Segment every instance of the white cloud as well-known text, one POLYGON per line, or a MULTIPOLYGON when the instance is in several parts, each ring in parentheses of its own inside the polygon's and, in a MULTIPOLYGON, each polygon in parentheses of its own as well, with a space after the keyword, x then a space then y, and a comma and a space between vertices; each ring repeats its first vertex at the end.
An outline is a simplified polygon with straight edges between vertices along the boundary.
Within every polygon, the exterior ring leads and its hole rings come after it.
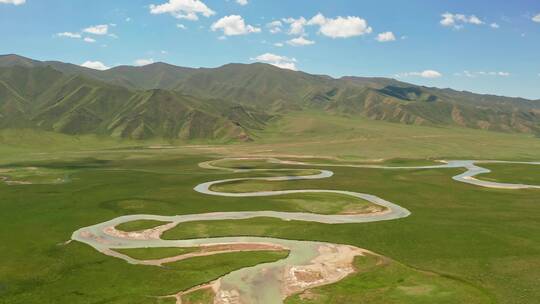
POLYGON ((212 31, 223 30, 224 35, 228 36, 241 35, 245 35, 251 33, 260 33, 261 29, 250 25, 246 25, 244 20, 241 16, 237 15, 229 15, 231 16, 226 16, 213 23, 211 27, 212 31))
POLYGON ((489 76, 506 77, 511 76, 511 73, 504 71, 488 71, 490 72, 481 71, 473 72, 466 70, 461 73, 456 73, 453 75, 461 77, 462 76, 470 78, 474 78, 484 76, 489 76))
POLYGON ((395 35, 391 32, 382 32, 384 33, 379 33, 375 39, 380 42, 387 42, 394 41, 396 40, 395 35))
POLYGON ((538 14, 533 17, 532 16, 532 21, 535 22, 540 23, 540 13, 538 14))
POLYGON ((239 5, 244 6, 248 4, 248 0, 236 0, 236 1, 239 5))
POLYGON ((343 17, 339 16, 333 19, 331 18, 327 18, 320 13, 309 20, 308 25, 319 25, 319 33, 332 38, 346 38, 368 34, 372 32, 372 28, 368 26, 367 21, 359 17, 353 16, 343 17))
POLYGON ((93 26, 83 29, 83 33, 84 32, 96 35, 104 35, 108 34, 108 30, 109 26, 104 24, 105 25, 99 25, 93 26))
POLYGON ((289 29, 288 34, 293 35, 303 35, 304 33, 304 27, 307 23, 307 20, 303 17, 301 17, 297 19, 293 18, 287 18, 282 20, 286 23, 291 25, 289 29))
POLYGON ((106 70, 110 68, 106 66, 106 65, 99 61, 87 61, 83 63, 80 66, 92 69, 101 70, 106 70))
POLYGON ((7 4, 20 5, 25 4, 26 0, 0 0, 0 3, 3 4, 7 4))
POLYGON ((69 32, 63 32, 61 33, 57 33, 56 36, 61 37, 72 38, 76 39, 80 39, 82 37, 81 34, 77 33, 69 32))
POLYGON ((292 46, 305 46, 315 44, 315 42, 311 40, 309 40, 302 36, 298 37, 287 41, 288 42, 286 43, 292 46))
POLYGON ((167 13, 175 17, 175 18, 193 20, 198 20, 200 14, 206 17, 209 17, 215 14, 215 12, 209 8, 206 4, 199 0, 169 0, 168 2, 161 4, 157 5, 151 4, 149 8, 151 14, 163 14, 167 13))
POLYGON ((277 42, 279 43, 274 43, 274 46, 277 47, 282 47, 285 45, 283 43, 277 42))
POLYGON ((134 61, 134 64, 137 66, 143 66, 148 65, 154 63, 154 59, 150 58, 146 59, 138 59, 134 61))
POLYGON ((496 29, 500 28, 499 24, 495 23, 491 23, 490 26, 492 28, 496 29))
POLYGON ((278 33, 282 31, 282 22, 278 20, 265 24, 268 29, 270 33, 274 34, 278 33))
POLYGON ((396 73, 395 77, 399 78, 408 77, 412 77, 410 76, 417 77, 428 78, 432 79, 435 78, 439 78, 443 76, 440 72, 433 70, 425 70, 421 72, 409 72, 397 74, 396 73))
POLYGON ((94 39, 89 37, 85 37, 84 40, 85 42, 90 43, 94 43, 97 41, 94 39))
POLYGON ((474 15, 467 16, 463 14, 454 14, 447 12, 441 15, 442 19, 440 20, 440 24, 446 27, 452 27, 456 29, 461 29, 466 24, 468 24, 481 25, 485 23, 481 19, 474 15))
POLYGON ((278 55, 270 53, 266 53, 250 59, 253 61, 256 61, 270 64, 278 67, 284 69, 297 70, 296 64, 296 59, 278 55))
POLYGON ((480 20, 477 16, 473 15, 469 17, 468 22, 469 23, 477 25, 484 24, 484 22, 480 20))
POLYGON ((180 29, 183 29, 184 30, 188 28, 183 24, 177 24, 176 27, 180 29))

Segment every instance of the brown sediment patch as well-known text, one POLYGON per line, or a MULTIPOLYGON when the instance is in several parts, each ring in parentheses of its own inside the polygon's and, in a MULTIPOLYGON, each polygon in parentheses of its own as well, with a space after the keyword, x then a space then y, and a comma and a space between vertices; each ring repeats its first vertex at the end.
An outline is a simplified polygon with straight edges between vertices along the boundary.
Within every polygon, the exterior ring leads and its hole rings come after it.
POLYGON ((162 266, 163 264, 175 262, 191 258, 198 257, 209 256, 218 254, 238 252, 267 251, 284 251, 289 249, 279 245, 268 243, 232 243, 228 244, 222 244, 202 245, 197 247, 197 251, 176 256, 153 260, 143 260, 138 263, 146 265, 162 266))
POLYGON ((250 304, 242 302, 240 295, 238 291, 234 289, 230 290, 225 290, 221 288, 221 279, 218 279, 209 283, 197 286, 185 291, 179 293, 173 296, 176 300, 176 304, 192 304, 183 301, 183 296, 187 295, 194 292, 202 290, 208 290, 214 294, 213 304, 250 304))
POLYGON ((70 240, 65 241, 57 244, 57 245, 62 246, 64 246, 70 244, 73 240, 70 239, 70 240))
POLYGON ((178 223, 171 222, 169 223, 145 230, 128 232, 116 229, 116 226, 110 226, 103 229, 104 233, 115 237, 136 240, 159 240, 162 233, 176 226, 178 223))
POLYGON ((178 147, 167 145, 150 145, 152 146, 148 146, 147 149, 174 149, 178 147))
POLYGON ((16 181, 5 179, 4 182, 8 185, 29 185, 33 183, 26 181, 16 181))
POLYGON ((348 207, 347 207, 342 211, 337 214, 341 215, 380 215, 385 214, 390 212, 392 211, 388 208, 381 206, 377 205, 373 205, 362 209, 357 210, 356 211, 354 206, 348 207))
POLYGON ((282 291, 284 298, 306 291, 315 287, 331 284, 339 281, 351 274, 356 272, 353 262, 356 256, 362 256, 366 254, 374 254, 369 251, 352 246, 347 245, 329 244, 325 244, 318 247, 319 255, 310 262, 310 264, 299 266, 288 266, 284 269, 282 291))
MULTIPOLYGON (((0 181, 4 182, 7 185, 28 185, 33 183, 25 181, 9 180, 11 179, 7 176, 0 176, 0 181)), ((7 173, 12 171, 8 169, 6 169, 4 170, 6 171, 0 171, 0 173, 7 173)))
POLYGON ((107 240, 102 237, 96 235, 88 231, 83 231, 80 233, 80 237, 87 239, 91 239, 101 244, 111 244, 111 242, 107 240))

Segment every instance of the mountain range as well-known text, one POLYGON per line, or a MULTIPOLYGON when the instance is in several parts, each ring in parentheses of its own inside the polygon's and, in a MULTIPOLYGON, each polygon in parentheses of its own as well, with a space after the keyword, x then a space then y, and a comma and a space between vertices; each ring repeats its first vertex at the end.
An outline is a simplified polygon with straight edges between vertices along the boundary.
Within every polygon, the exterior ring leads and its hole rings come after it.
POLYGON ((266 128, 269 123, 296 111, 316 111, 328 115, 359 116, 396 123, 435 126, 455 126, 505 132, 540 134, 540 100, 530 100, 419 86, 387 78, 343 77, 338 79, 323 75, 313 75, 302 72, 282 69, 268 64, 229 64, 216 68, 186 68, 163 63, 156 63, 140 67, 120 66, 103 71, 96 70, 57 61, 38 61, 16 55, 0 55, 0 128, 33 128, 70 134, 95 134, 134 139, 160 138, 190 140, 248 141, 253 139, 252 132, 266 128))

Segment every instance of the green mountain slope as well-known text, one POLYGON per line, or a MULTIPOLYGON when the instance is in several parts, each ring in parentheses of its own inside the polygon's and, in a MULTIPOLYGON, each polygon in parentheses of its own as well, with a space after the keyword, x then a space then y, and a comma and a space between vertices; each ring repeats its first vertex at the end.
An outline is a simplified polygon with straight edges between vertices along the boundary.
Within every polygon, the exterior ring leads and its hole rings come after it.
POLYGON ((250 130, 261 129, 270 116, 223 100, 208 100, 185 95, 176 92, 157 89, 149 90, 134 90, 106 83, 79 75, 64 74, 49 66, 39 67, 12 66, 0 69, 0 128, 26 127, 35 128, 69 134, 92 134, 109 135, 122 138, 143 139, 154 137, 191 140, 198 139, 209 139, 222 141, 233 140, 250 140, 250 130))
POLYGON ((122 66, 103 71, 99 71, 56 61, 38 61, 14 55, 0 56, 0 128, 28 126, 70 134, 93 133, 132 138, 159 137, 189 139, 236 139, 249 140, 254 131, 264 129, 267 121, 272 118, 277 119, 296 111, 319 111, 328 115, 355 116, 398 123, 432 126, 455 126, 495 131, 540 134, 540 102, 529 100, 418 86, 387 78, 345 77, 337 79, 326 76, 281 69, 267 64, 230 64, 217 68, 186 68, 160 63, 140 67, 122 66))

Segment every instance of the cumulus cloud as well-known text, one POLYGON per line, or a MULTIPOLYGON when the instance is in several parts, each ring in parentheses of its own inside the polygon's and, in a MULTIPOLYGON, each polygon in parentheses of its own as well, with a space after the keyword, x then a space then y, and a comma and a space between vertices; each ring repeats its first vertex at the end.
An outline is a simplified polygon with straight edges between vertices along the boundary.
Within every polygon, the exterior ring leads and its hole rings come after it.
POLYGON ((56 36, 61 37, 71 38, 78 39, 82 38, 81 34, 77 33, 69 32, 64 32, 60 33, 57 33, 56 36))
POLYGON ((278 55, 270 53, 266 53, 250 59, 253 61, 256 61, 273 65, 283 69, 297 70, 296 63, 296 59, 278 55))
POLYGON ((92 26, 84 29, 83 28, 83 32, 92 34, 97 35, 107 35, 108 33, 109 26, 105 24, 101 25, 92 26))
POLYGON ((176 27, 180 29, 183 29, 184 30, 188 28, 183 24, 177 24, 176 27))
POLYGON ((12 4, 18 6, 16 5, 20 5, 25 4, 26 0, 0 0, 0 4, 12 4))
POLYGON ((339 16, 335 18, 328 18, 320 13, 308 21, 308 25, 319 25, 319 33, 332 38, 346 38, 368 34, 372 32, 372 28, 368 26, 367 21, 359 17, 353 16, 343 17, 339 16))
POLYGON ((274 34, 278 33, 282 31, 282 27, 283 25, 281 21, 277 20, 271 22, 266 24, 266 26, 268 29, 270 33, 274 34))
POLYGON ((442 19, 440 20, 440 24, 446 27, 452 27, 456 29, 461 29, 466 24, 481 25, 485 23, 485 22, 481 20, 481 19, 474 15, 469 15, 469 16, 462 14, 454 14, 447 12, 441 15, 442 19))
POLYGON ((535 22, 540 23, 540 13, 538 14, 533 17, 532 16, 532 21, 535 22))
POLYGON ((248 0, 236 0, 236 1, 239 5, 244 6, 248 4, 248 0))
POLYGON ((106 70, 110 68, 103 63, 99 61, 87 61, 83 63, 80 66, 92 69, 101 70, 106 70))
POLYGON ((375 39, 380 42, 386 42, 395 41, 396 39, 395 35, 391 32, 382 32, 384 33, 379 33, 375 39))
POLYGON ((205 3, 199 0, 170 0, 167 2, 159 5, 151 4, 149 8, 151 14, 169 14, 175 17, 175 18, 193 20, 198 20, 200 14, 206 17, 210 17, 216 13, 208 7, 205 3))
POLYGON ((311 40, 307 39, 303 36, 301 36, 287 41, 287 45, 288 44, 292 46, 305 46, 315 44, 315 42, 311 40))
POLYGON ((84 42, 90 43, 94 43, 97 41, 93 38, 89 37, 83 37, 81 33, 96 35, 106 35, 116 40, 119 37, 113 33, 109 33, 109 26, 116 26, 116 24, 109 24, 111 25, 104 24, 101 25, 97 25, 88 27, 81 30, 81 32, 65 32, 57 33, 56 36, 59 37, 78 39, 83 39, 84 42))
POLYGON ((306 24, 307 26, 307 20, 303 17, 301 17, 297 19, 293 18, 286 18, 282 20, 286 23, 290 25, 289 26, 288 34, 293 35, 303 35, 304 33, 304 28, 306 24))
POLYGON ((466 70, 461 73, 456 73, 454 74, 455 76, 473 78, 484 76, 492 76, 503 77, 507 77, 511 75, 511 73, 504 71, 488 71, 490 72, 483 71, 479 71, 475 72, 466 70))
POLYGON ((395 76, 398 78, 411 77, 418 77, 434 79, 432 78, 438 78, 442 77, 442 74, 440 72, 433 70, 423 70, 425 71, 417 72, 409 72, 397 74, 395 76))
POLYGON ((491 23, 490 26, 492 28, 496 29, 500 28, 499 24, 495 23, 491 23))
POLYGON ((134 64, 137 66, 143 66, 148 65, 154 63, 154 59, 150 58, 146 59, 138 59, 134 61, 134 64))
POLYGON ((274 43, 274 46, 278 47, 282 47, 285 45, 283 43, 277 42, 279 43, 274 43))
POLYGON ((262 29, 249 25, 247 25, 242 17, 238 15, 229 15, 231 16, 226 16, 213 23, 211 27, 212 31, 222 30, 225 36, 245 35, 252 33, 259 33, 262 29))

